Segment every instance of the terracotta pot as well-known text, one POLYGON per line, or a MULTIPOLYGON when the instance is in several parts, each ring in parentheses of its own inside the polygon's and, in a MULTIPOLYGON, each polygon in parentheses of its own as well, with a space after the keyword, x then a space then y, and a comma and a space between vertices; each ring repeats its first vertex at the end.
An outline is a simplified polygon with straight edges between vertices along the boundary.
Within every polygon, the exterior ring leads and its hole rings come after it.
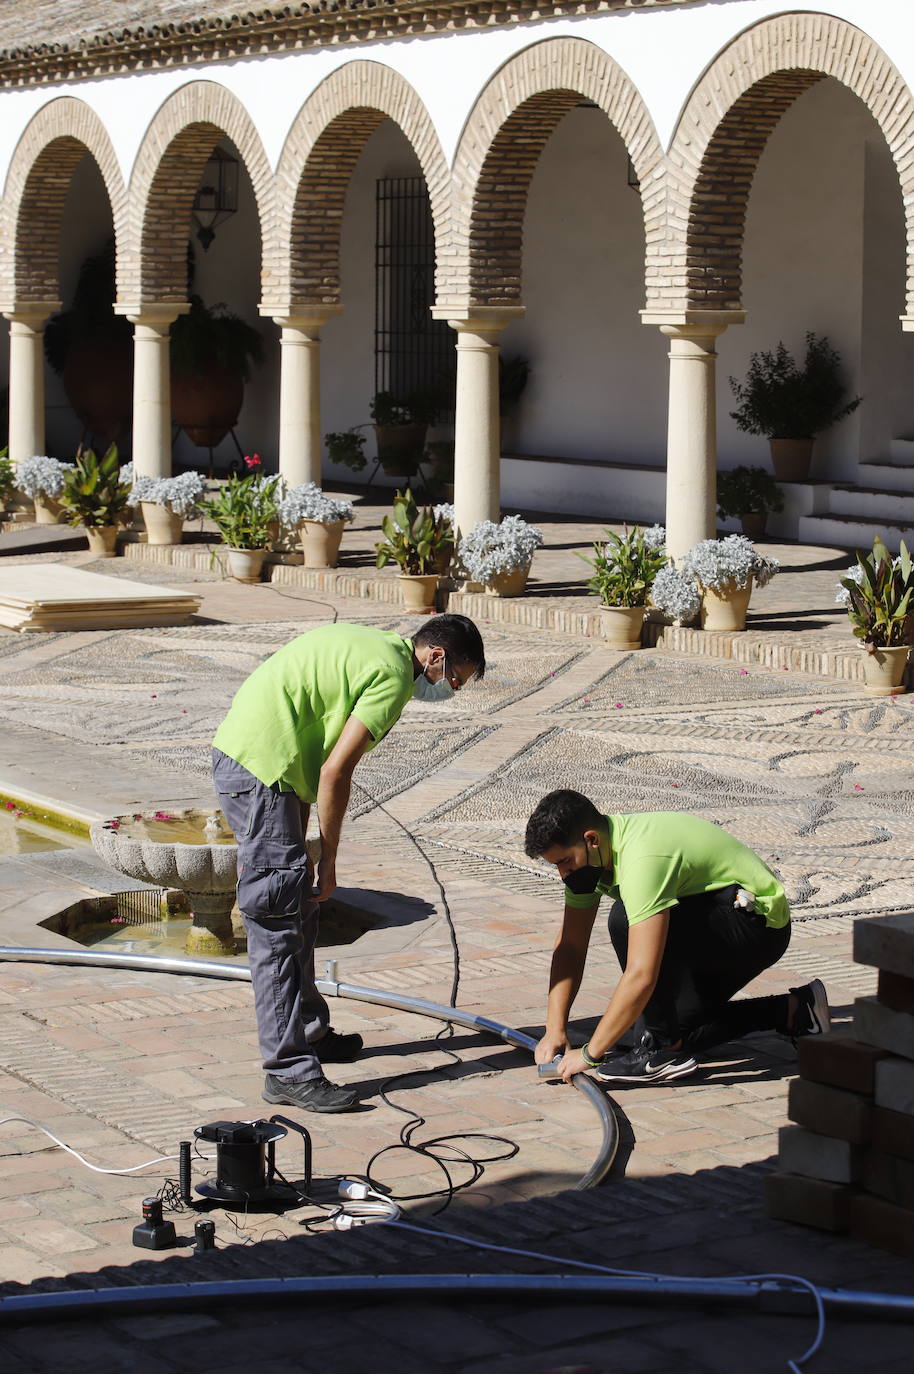
POLYGON ((770 438, 769 442, 773 468, 776 477, 781 481, 794 482, 802 482, 808 480, 813 450, 814 439, 810 438, 795 439, 781 438, 770 438))
POLYGON ((184 517, 174 513, 169 506, 151 502, 140 502, 141 510, 147 534, 147 544, 152 545, 176 545, 182 542, 184 517))
POLYGON ((717 591, 703 587, 700 620, 702 629, 714 631, 741 631, 745 629, 746 617, 752 590, 752 577, 746 587, 739 588, 732 584, 717 591))
POLYGON ((346 521, 324 522, 303 520, 299 528, 300 538, 304 556, 304 566, 308 568, 333 568, 337 566, 338 556, 346 521))
POLYGON ((908 645, 876 649, 873 654, 864 653, 863 663, 865 690, 872 695, 881 696, 891 696, 905 693, 907 689, 903 682, 909 651, 908 645))
POLYGON ((530 565, 510 572, 498 574, 488 583, 484 584, 484 590, 487 595, 501 597, 514 597, 521 596, 525 590, 530 569, 530 565))
POLYGON ((63 522, 63 508, 59 501, 42 493, 34 497, 35 520, 37 524, 57 524, 63 522))
POLYGON ((754 541, 762 539, 765 533, 767 522, 767 514, 763 512, 749 512, 739 515, 743 533, 749 538, 754 541))
POLYGON ((398 579, 400 584, 402 598, 407 612, 427 614, 435 612, 435 601, 438 579, 437 574, 419 575, 401 574, 398 579))
POLYGON ((416 473, 424 451, 428 425, 423 423, 398 425, 373 425, 376 438, 378 457, 386 474, 393 476, 412 476, 416 473))
POLYGON ((62 376, 65 393, 76 416, 91 436, 96 447, 105 449, 122 435, 130 432, 133 404, 133 372, 134 352, 132 344, 126 346, 115 340, 82 341, 69 349, 62 376))
POLYGON ((262 570, 266 549, 237 549, 229 547, 227 551, 230 576, 235 580, 246 583, 260 583, 262 576, 262 570))
POLYGON ((119 528, 116 524, 111 526, 86 527, 86 532, 89 548, 97 557, 103 558, 114 557, 116 553, 116 540, 119 528))
POLYGON ((195 373, 172 378, 172 417, 181 426, 192 442, 199 447, 214 448, 237 423, 244 397, 244 382, 237 373, 214 366, 195 373))
POLYGON ((645 607, 630 607, 604 605, 599 606, 604 628, 604 636, 607 647, 614 649, 636 650, 641 648, 641 628, 645 619, 645 607))

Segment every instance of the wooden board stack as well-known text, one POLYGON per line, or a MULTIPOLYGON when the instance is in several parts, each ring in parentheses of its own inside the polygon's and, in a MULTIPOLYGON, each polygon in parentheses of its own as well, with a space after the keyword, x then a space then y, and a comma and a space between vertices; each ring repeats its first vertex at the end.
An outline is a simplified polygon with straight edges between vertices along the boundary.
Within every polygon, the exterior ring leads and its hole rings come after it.
POLYGON ((854 962, 878 968, 878 995, 855 1000, 853 1029, 798 1041, 800 1077, 790 1083, 788 1114, 794 1125, 782 1128, 779 1135, 779 1171, 765 1180, 768 1215, 837 1232, 847 1231, 855 1238, 914 1259, 914 913, 863 919, 854 923, 854 962))
POLYGON ((0 571, 0 626, 21 631, 54 631, 125 628, 186 624, 199 607, 202 598, 193 594, 134 581, 106 576, 63 564, 6 563, 5 559, 0 571))

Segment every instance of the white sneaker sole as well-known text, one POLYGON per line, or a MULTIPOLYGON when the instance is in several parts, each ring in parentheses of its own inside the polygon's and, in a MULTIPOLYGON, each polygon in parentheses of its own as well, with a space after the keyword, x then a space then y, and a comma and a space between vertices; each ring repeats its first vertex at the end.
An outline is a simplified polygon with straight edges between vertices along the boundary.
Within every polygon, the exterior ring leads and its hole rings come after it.
POLYGON ((596 1077, 603 1082, 610 1082, 640 1084, 647 1084, 668 1081, 689 1075, 698 1068, 698 1062, 693 1057, 685 1061, 666 1065, 654 1072, 635 1077, 631 1075, 597 1071, 596 1077))

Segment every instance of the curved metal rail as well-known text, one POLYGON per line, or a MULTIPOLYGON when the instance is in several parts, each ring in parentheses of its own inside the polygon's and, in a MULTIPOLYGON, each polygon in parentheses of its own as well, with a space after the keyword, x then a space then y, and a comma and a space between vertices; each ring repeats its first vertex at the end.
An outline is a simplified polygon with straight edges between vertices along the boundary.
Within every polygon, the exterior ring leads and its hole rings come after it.
MULTIPOLYGON (((250 982, 250 972, 247 967, 200 960, 82 951, 10 947, 0 947, 0 961, 42 963, 122 968, 145 972, 180 974, 250 982)), ((532 1037, 496 1021, 460 1009, 405 995, 324 978, 315 981, 322 995, 366 1002, 453 1023, 486 1034, 532 1053, 536 1043, 532 1037)), ((597 1155, 590 1167, 573 1187, 580 1191, 597 1185, 611 1168, 618 1148, 618 1125, 609 1100, 587 1075, 579 1074, 573 1079, 574 1087, 586 1097, 600 1119, 601 1141, 597 1155)))

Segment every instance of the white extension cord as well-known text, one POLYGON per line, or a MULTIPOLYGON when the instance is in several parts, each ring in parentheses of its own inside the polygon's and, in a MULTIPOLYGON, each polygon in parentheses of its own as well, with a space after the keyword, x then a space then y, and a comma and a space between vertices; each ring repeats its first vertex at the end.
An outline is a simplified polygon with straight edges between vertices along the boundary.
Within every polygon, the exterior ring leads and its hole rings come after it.
POLYGON ((341 1209, 333 1218, 334 1230, 347 1231, 362 1225, 381 1222, 391 1222, 399 1220, 401 1214, 400 1209, 393 1199, 373 1189, 364 1181, 345 1178, 340 1180, 338 1187, 338 1195, 342 1201, 341 1209))

